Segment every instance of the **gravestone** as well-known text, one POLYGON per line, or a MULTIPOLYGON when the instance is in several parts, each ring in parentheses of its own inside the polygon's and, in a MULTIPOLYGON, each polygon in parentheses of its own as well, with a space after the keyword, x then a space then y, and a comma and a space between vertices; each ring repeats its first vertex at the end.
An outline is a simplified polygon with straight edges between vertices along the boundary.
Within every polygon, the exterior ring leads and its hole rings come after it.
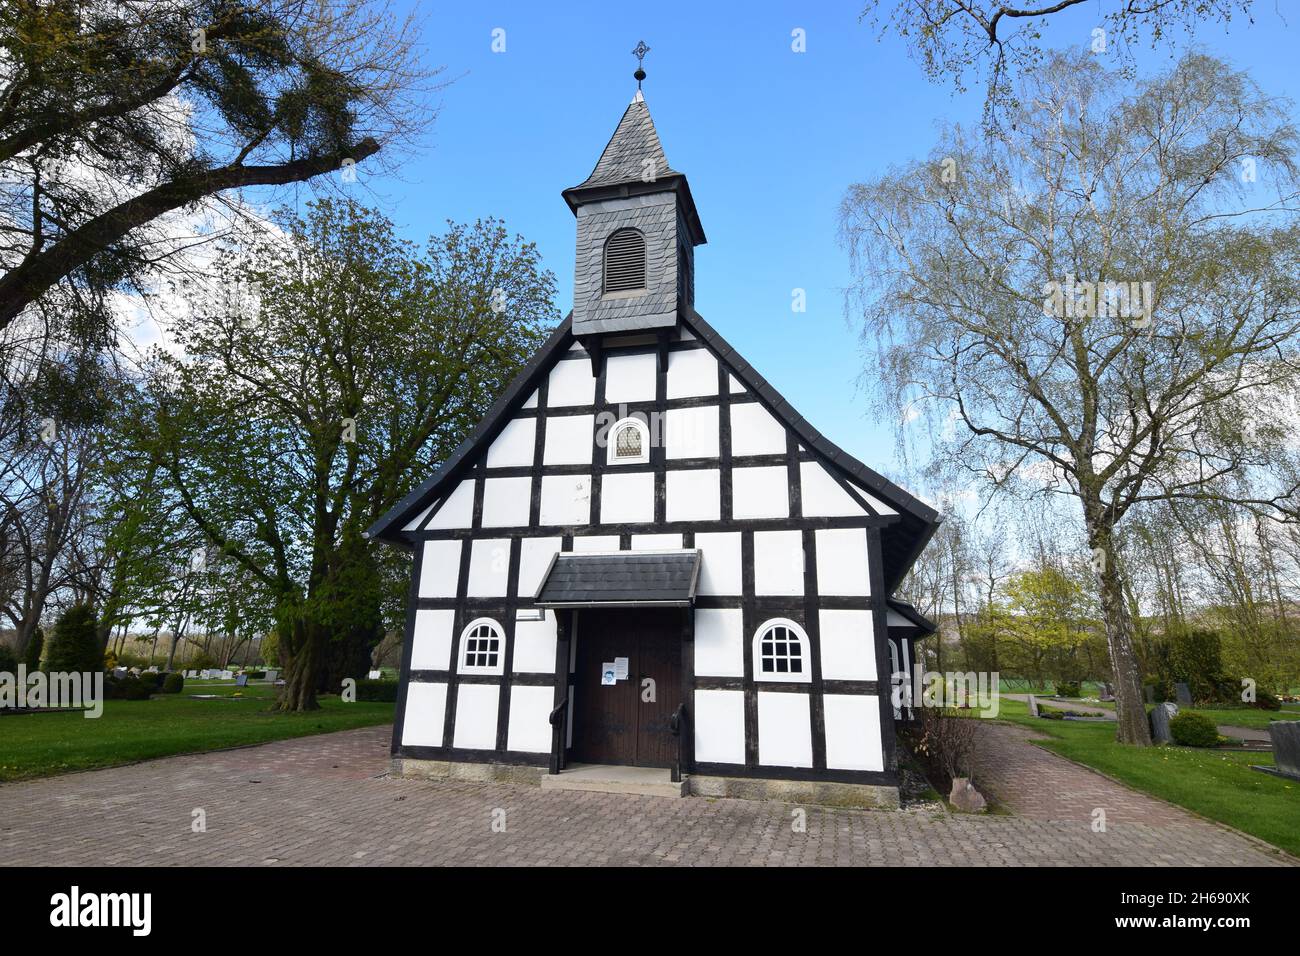
POLYGON ((233 678, 233 672, 229 670, 222 670, 221 673, 221 680, 229 680, 233 678))
POLYGON ((277 669, 267 669, 265 673, 265 678, 268 682, 275 683, 277 680, 279 675, 277 669))
POLYGON ((1178 706, 1183 707, 1192 707, 1193 701, 1188 684, 1180 682, 1175 684, 1175 695, 1178 706))
POLYGON ((1300 721, 1282 720, 1269 723, 1269 731, 1273 749, 1275 768, 1279 774, 1300 781, 1300 721))
POLYGON ((1038 704, 1034 695, 1030 694, 1027 700, 1029 715, 1033 717, 1039 717, 1039 709, 1038 704))
POLYGON ((382 678, 382 670, 371 670, 368 674, 368 679, 373 680, 377 680, 382 678))
POLYGON ((246 687, 248 684, 248 675, 244 674, 239 674, 236 679, 236 686, 241 687, 246 687))
POLYGON ((1150 716, 1151 728, 1153 741, 1157 743, 1166 743, 1172 740, 1169 724, 1170 720, 1178 713, 1178 705, 1166 702, 1155 705, 1150 716))
POLYGON ((126 668, 120 667, 115 667, 112 672, 112 673, 115 678, 122 679, 128 675, 126 668))
POLYGON ((1100 701, 1112 701, 1115 699, 1112 687, 1109 683, 1103 683, 1101 686, 1100 701))

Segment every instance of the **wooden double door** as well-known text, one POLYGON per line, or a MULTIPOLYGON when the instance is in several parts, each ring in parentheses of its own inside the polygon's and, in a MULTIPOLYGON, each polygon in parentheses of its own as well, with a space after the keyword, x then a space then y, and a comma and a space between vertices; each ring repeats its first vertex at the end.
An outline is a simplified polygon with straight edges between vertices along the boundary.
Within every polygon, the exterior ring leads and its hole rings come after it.
POLYGON ((681 666, 683 619, 686 609, 584 609, 578 612, 574 690, 572 759, 577 762, 670 768, 677 759, 677 737, 671 733, 670 722, 681 701, 681 666), (602 682, 606 665, 614 665, 621 658, 627 658, 627 677, 610 684, 602 682))

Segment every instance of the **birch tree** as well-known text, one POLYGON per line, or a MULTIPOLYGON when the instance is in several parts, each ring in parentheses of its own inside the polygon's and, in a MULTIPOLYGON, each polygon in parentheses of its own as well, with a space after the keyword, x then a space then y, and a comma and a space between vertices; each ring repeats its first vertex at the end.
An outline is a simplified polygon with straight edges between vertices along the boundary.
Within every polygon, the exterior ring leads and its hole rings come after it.
MULTIPOLYGON (((951 472, 1010 493, 1072 497, 1090 550, 1114 676, 1120 742, 1150 744, 1116 535, 1129 512, 1152 502, 1222 498, 1265 467, 1286 443, 1289 422, 1258 412, 1295 387, 1300 361, 1300 234, 1295 215, 1296 134, 1283 103, 1270 99, 1243 74, 1206 55, 1187 56, 1165 73, 1132 85, 1087 57, 1060 54, 1022 85, 1013 119, 995 136, 946 128, 931 156, 849 189, 842 206, 842 230, 857 281, 850 298, 875 359, 879 397, 899 422, 905 407, 929 416, 936 459, 951 472)), ((1250 498, 1260 508, 1280 501, 1295 489, 1278 486, 1250 498)))

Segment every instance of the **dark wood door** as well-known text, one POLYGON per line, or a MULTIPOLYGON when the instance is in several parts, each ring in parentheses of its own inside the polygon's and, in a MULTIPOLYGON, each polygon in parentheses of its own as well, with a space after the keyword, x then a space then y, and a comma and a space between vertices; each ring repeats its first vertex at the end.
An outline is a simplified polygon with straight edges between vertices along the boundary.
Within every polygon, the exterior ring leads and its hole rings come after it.
POLYGON ((669 722, 681 699, 681 610, 646 610, 633 608, 604 610, 586 609, 579 612, 574 683, 574 726, 572 759, 580 762, 665 767, 675 762, 678 739, 671 734, 669 722), (602 685, 602 665, 621 657, 629 658, 628 677, 611 685, 602 685))

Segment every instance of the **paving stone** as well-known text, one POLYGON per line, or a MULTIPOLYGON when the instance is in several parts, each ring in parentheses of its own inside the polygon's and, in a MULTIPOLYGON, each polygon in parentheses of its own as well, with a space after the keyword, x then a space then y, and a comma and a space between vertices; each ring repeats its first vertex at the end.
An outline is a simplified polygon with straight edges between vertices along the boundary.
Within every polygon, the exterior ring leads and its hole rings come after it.
POLYGON ((959 816, 928 810, 868 811, 807 808, 807 833, 792 831, 791 805, 722 799, 672 798, 549 791, 540 788, 398 779, 386 776, 391 728, 373 727, 209 754, 168 758, 131 766, 0 786, 0 858, 9 864, 160 865, 521 865, 885 865, 1289 865, 1294 860, 1161 802, 1128 790, 1031 745, 1023 729, 990 723, 983 726, 975 782, 1015 815, 959 816), (1091 810, 1107 807, 1107 833, 1091 832, 1091 810), (192 810, 206 810, 207 832, 191 832, 192 810), (506 809, 506 832, 491 830, 494 808, 506 809), (105 841, 107 833, 131 838, 105 841))

